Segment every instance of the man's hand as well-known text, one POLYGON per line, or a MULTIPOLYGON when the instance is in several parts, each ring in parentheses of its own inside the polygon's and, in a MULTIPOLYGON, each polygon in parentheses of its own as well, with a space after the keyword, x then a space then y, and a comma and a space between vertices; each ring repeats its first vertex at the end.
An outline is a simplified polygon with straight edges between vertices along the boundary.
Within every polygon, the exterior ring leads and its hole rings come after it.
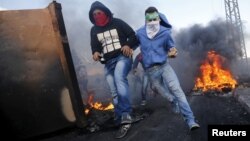
POLYGON ((168 53, 168 57, 173 58, 175 58, 177 55, 177 49, 174 47, 170 48, 170 49, 168 53))
POLYGON ((93 60, 95 61, 99 61, 100 59, 101 54, 99 52, 95 52, 93 55, 93 60))
POLYGON ((132 50, 129 46, 125 45, 121 48, 122 53, 126 56, 131 57, 133 54, 133 48, 132 50))

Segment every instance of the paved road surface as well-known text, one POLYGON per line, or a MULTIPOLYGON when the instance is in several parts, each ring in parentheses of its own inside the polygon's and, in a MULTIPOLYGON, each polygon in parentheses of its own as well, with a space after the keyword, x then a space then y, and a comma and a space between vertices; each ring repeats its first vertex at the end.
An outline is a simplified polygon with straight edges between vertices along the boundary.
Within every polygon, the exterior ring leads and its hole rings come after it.
POLYGON ((190 141, 207 141, 207 125, 212 124, 246 124, 250 125, 250 115, 233 96, 225 97, 209 96, 188 96, 188 100, 195 115, 197 119, 201 126, 201 128, 193 132, 189 132, 188 128, 181 116, 173 113, 170 108, 170 104, 166 100, 159 96, 150 100, 146 106, 146 110, 151 112, 150 116, 139 122, 134 124, 127 136, 122 139, 114 139, 115 129, 110 129, 106 131, 101 131, 94 133, 86 133, 81 130, 77 129, 72 129, 56 134, 46 136, 38 140, 45 141, 118 141, 116 140, 125 141, 190 141))

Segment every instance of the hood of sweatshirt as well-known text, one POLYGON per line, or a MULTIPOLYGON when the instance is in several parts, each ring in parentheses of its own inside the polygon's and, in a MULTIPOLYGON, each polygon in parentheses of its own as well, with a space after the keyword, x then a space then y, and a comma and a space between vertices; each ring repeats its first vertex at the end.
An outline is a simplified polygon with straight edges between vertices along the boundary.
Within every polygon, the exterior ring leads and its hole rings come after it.
POLYGON ((112 20, 113 16, 109 8, 108 9, 105 5, 98 1, 94 1, 96 2, 92 3, 89 13, 89 18, 92 23, 95 24, 94 18, 93 15, 93 11, 97 9, 101 10, 110 18, 110 22, 112 20))
POLYGON ((165 15, 159 12, 160 19, 161 21, 160 20, 160 25, 161 25, 167 28, 171 29, 172 27, 172 26, 168 21, 165 15))

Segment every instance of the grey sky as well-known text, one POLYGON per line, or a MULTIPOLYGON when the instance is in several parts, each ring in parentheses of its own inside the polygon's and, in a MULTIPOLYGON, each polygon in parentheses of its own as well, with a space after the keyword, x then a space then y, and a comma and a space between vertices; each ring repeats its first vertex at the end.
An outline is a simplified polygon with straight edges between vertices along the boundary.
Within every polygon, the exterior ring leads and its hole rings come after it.
MULTIPOLYGON (((219 17, 225 18, 225 11, 224 0, 187 0, 189 1, 181 0, 138 0, 134 1, 120 0, 98 0, 108 6, 114 14, 114 16, 121 18, 130 24, 134 29, 138 29, 142 25, 144 24, 144 19, 143 14, 145 9, 149 6, 156 6, 160 12, 164 13, 172 24, 175 30, 188 27, 194 24, 201 24, 205 26, 207 23, 219 17)), ((85 37, 87 39, 88 32, 91 27, 88 17, 88 11, 92 2, 96 0, 57 0, 57 2, 61 3, 67 30, 72 37, 75 34, 81 35, 80 32, 86 32, 85 37), (82 27, 84 29, 78 29, 82 27)), ((54 0, 0 0, 0 9, 10 10, 21 9, 32 9, 43 8, 47 6, 47 5, 54 0)), ((241 18, 243 22, 243 27, 245 34, 246 46, 249 57, 250 55, 250 16, 249 12, 247 12, 250 6, 250 0, 238 0, 240 10, 241 18)), ((70 44, 80 44, 81 41, 76 40, 70 44)))

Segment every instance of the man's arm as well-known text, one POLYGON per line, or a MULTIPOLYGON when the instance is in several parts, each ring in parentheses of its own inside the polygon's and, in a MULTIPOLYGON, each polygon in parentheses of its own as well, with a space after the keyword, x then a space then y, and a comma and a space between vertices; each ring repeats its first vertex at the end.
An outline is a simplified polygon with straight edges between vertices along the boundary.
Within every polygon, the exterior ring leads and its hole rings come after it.
POLYGON ((132 56, 133 52, 133 51, 136 47, 139 44, 136 36, 134 31, 128 24, 121 20, 120 21, 122 30, 125 35, 128 39, 127 40, 122 47, 122 49, 121 49, 124 55, 128 56, 132 56))
POLYGON ((177 49, 175 48, 175 44, 173 39, 170 34, 170 32, 167 37, 167 43, 166 44, 168 45, 166 45, 168 49, 167 48, 168 52, 167 55, 169 56, 167 57, 174 58, 177 56, 177 49))
POLYGON ((93 58, 93 60, 98 61, 100 59, 100 55, 102 51, 101 43, 98 41, 97 36, 97 35, 93 33, 93 29, 92 27, 90 35, 91 37, 91 47, 93 58))
POLYGON ((133 49, 135 47, 139 45, 137 44, 139 44, 134 30, 125 22, 121 20, 121 26, 124 33, 128 38, 127 42, 124 44, 127 45, 131 48, 133 49))

